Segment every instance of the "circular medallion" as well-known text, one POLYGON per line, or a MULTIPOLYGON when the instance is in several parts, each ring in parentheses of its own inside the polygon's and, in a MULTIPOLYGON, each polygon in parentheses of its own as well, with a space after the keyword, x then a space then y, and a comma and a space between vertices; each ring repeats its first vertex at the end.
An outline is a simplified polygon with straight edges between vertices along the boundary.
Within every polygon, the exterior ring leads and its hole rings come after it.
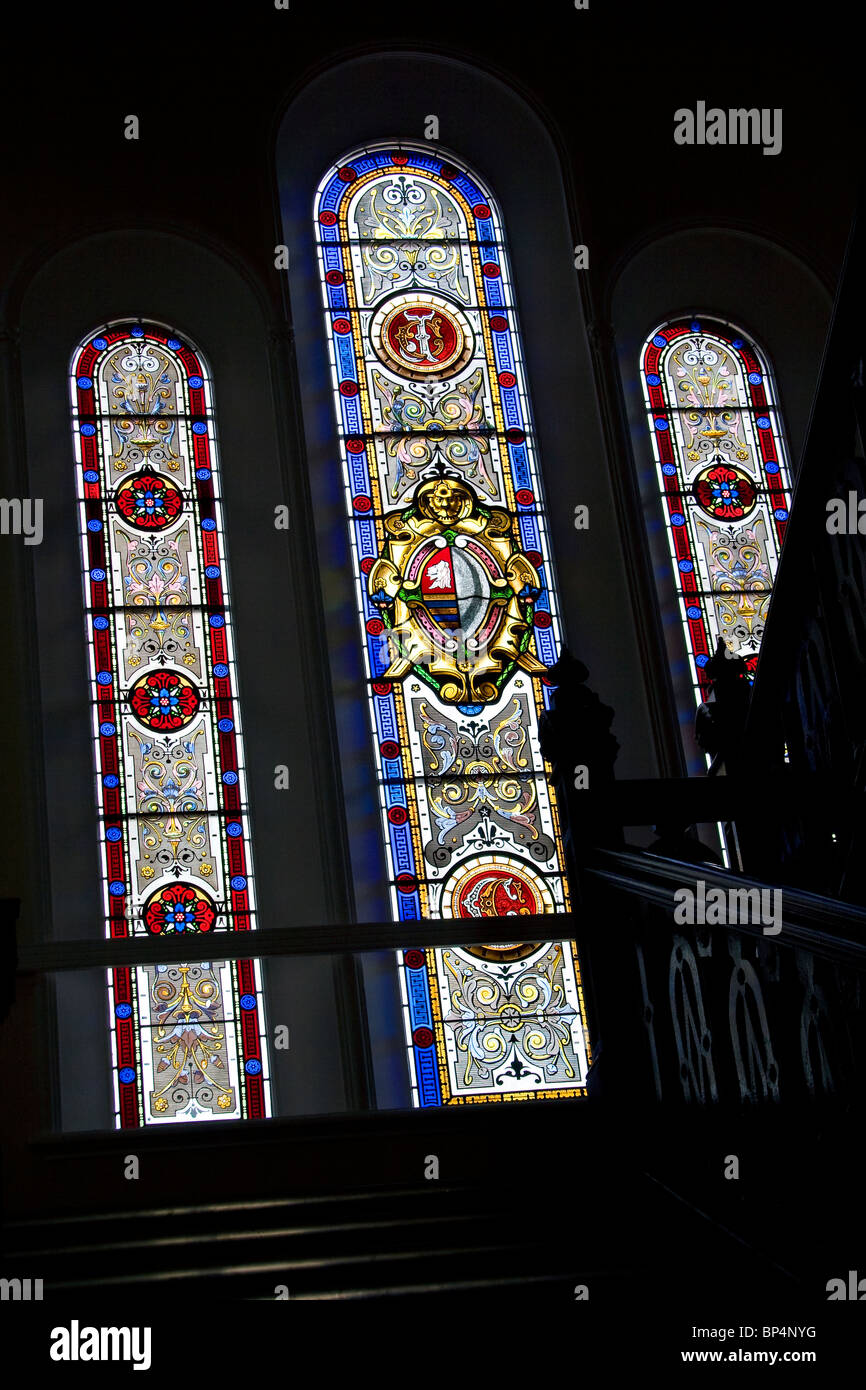
MULTIPOLYGON (((518 861, 502 855, 497 855, 474 860, 458 870, 443 890, 442 917, 478 918, 482 917, 505 918, 552 912, 554 905, 548 888, 529 868, 518 861)), ((538 950, 541 943, 507 941, 468 946, 461 949, 477 958, 500 962, 524 959, 538 950)))
POLYGON ((484 866, 471 871, 455 890, 452 906, 456 917, 493 917, 535 915, 542 910, 532 884, 527 877, 510 866, 484 866))
POLYGON ((376 313, 370 329, 372 346, 383 364, 402 376, 420 380, 430 377, 446 377, 455 374, 469 361, 473 351, 474 339, 468 320, 457 308, 436 295, 402 294, 387 301, 376 313))
POLYGON ((183 510, 183 500, 181 492, 172 481, 149 469, 144 469, 122 483, 115 495, 115 506, 128 524, 142 531, 155 531, 164 529, 174 523, 183 510))
POLYGON ((754 508, 756 501, 756 489, 754 483, 745 472, 729 464, 718 463, 702 471, 695 480, 693 487, 694 496, 702 509, 714 517, 721 519, 738 519, 747 516, 754 508))
POLYGON ((194 718, 199 709, 200 698, 197 690, 186 675, 170 670, 161 669, 144 673, 130 689, 129 702, 133 713, 140 723, 150 729, 162 731, 175 731, 184 727, 194 718))
POLYGON ((155 891, 147 900, 144 907, 144 920, 148 932, 153 935, 206 932, 213 928, 216 918, 216 911, 213 901, 202 889, 186 884, 176 883, 155 891))

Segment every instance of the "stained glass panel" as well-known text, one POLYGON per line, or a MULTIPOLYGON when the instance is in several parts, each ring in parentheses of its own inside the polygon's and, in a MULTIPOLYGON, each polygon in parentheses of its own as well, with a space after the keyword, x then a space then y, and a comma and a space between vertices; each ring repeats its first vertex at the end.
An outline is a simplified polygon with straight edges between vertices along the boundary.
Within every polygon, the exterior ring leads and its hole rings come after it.
MULTIPOLYGON (((116 323, 87 338, 74 355, 70 383, 79 508, 105 928, 109 937, 194 935, 254 929, 256 912, 246 783, 211 381, 200 353, 155 324, 116 323)), ((116 1122, 119 1127, 203 1119, 262 1117, 270 1113, 270 1089, 259 964, 251 959, 114 969, 108 979, 116 1122)))
MULTIPOLYGON (((507 251, 497 205, 473 174, 427 150, 381 145, 358 151, 321 180, 315 210, 324 305, 361 634, 365 649, 370 717, 393 918, 495 918, 571 910, 557 806, 538 744, 538 720, 551 695, 545 676, 562 647, 547 524, 507 251)), ((589 1053, 580 967, 574 942, 500 942, 480 948, 404 951, 399 962, 406 1041, 416 1106, 585 1095, 589 1053)))
POLYGON ((704 700, 711 689, 705 669, 721 635, 731 653, 745 660, 750 673, 754 674, 790 507, 790 474, 771 372, 756 348, 731 324, 705 319, 670 322, 658 329, 644 346, 641 375, 682 625, 689 654, 696 701, 704 700))

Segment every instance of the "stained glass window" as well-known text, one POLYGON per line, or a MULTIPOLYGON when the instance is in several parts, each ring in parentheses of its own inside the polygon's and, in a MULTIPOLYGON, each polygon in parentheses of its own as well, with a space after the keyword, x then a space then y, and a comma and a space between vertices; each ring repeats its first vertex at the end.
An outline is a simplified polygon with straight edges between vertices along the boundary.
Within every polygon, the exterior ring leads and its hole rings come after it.
POLYGON ((790 507, 790 476, 776 395, 769 367, 757 349, 733 325, 713 319, 687 319, 667 323, 655 331, 644 347, 641 376, 682 626, 689 655, 696 701, 705 700, 710 688, 705 669, 721 636, 730 652, 744 659, 752 676, 756 666, 790 507))
MULTIPOLYGON (((105 930, 109 938, 191 936, 253 930, 256 924, 249 816, 226 559, 211 378, 199 352, 158 325, 117 322, 88 337, 73 356, 70 385, 78 494, 105 930)), ((268 1116, 269 1074, 258 961, 217 959, 111 970, 108 986, 116 1123, 121 1128, 163 1122, 268 1116)))
MULTIPOLYGON (((546 517, 512 282, 500 213, 488 189, 468 170, 428 150, 383 145, 360 149, 326 174, 317 191, 315 216, 340 452, 353 560, 393 918, 506 918, 570 910, 557 802, 539 750, 538 721, 552 693, 544 675, 560 653, 561 635, 546 517)), ((461 949, 407 950, 398 958, 413 1100, 417 1106, 584 1095, 589 1055, 580 968, 574 942, 505 941, 461 949)))

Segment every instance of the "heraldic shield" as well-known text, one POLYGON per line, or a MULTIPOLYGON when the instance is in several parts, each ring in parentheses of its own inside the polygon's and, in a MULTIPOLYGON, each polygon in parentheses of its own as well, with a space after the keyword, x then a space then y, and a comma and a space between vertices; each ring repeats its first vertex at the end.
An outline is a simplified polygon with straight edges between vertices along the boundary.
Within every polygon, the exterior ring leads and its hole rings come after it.
POLYGON ((401 680, 410 670, 435 689, 444 702, 456 704, 495 701, 516 666, 535 676, 547 670, 530 649, 534 602, 542 588, 538 572, 514 543, 511 517, 502 509, 482 507, 472 486, 460 479, 442 477, 425 481, 415 490, 412 507, 385 519, 386 541, 367 578, 370 598, 382 612, 392 662, 383 679, 401 680))

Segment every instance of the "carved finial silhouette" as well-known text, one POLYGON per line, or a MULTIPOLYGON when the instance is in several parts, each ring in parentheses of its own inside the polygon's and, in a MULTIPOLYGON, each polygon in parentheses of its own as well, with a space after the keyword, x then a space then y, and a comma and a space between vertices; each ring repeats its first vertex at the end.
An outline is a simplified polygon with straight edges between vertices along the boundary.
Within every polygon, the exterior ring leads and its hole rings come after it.
POLYGON ((710 863, 722 866, 724 862, 720 853, 701 842, 693 828, 676 819, 665 819, 653 827, 658 838, 646 848, 648 853, 691 863, 710 863))
POLYGON ((556 687, 551 700, 551 709, 542 714, 538 724, 542 754, 570 784, 575 766, 581 764, 590 768, 590 782, 613 779, 613 766, 621 745, 609 730, 615 713, 612 707, 603 704, 597 695, 586 687, 589 669, 564 646, 560 656, 549 670, 547 680, 556 687))
POLYGON ((564 647, 559 658, 549 670, 547 679, 555 685, 550 708, 539 719, 539 737, 543 756, 553 764, 553 773, 567 809, 572 849, 578 856, 593 845, 618 846, 622 844, 622 829, 611 813, 599 809, 597 799, 587 802, 585 790, 576 790, 576 770, 583 768, 588 780, 582 785, 591 792, 602 791, 614 783, 613 767, 620 745, 609 729, 615 712, 584 684, 589 676, 588 668, 564 647))
POLYGON ((744 755, 743 739, 751 694, 751 686, 748 680, 746 662, 741 658, 729 655, 724 639, 719 638, 716 652, 705 667, 712 680, 712 700, 702 702, 697 709, 695 720, 695 737, 700 748, 714 759, 708 773, 714 775, 724 762, 729 772, 744 755))

